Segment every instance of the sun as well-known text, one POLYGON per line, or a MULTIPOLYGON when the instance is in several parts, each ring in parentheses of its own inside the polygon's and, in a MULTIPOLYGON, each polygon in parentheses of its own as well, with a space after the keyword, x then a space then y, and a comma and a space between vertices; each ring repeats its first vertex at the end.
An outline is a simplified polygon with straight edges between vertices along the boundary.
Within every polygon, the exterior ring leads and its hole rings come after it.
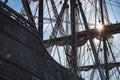
POLYGON ((104 26, 101 24, 97 24, 96 29, 101 32, 102 31, 104 30, 104 26))

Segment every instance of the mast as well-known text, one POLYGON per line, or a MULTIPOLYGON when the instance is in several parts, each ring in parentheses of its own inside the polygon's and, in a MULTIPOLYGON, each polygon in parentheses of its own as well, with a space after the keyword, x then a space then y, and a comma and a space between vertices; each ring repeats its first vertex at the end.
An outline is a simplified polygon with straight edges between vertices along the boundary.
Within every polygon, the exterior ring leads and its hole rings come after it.
POLYGON ((77 44, 76 37, 76 31, 75 18, 75 10, 76 4, 76 0, 70 0, 71 13, 70 17, 71 15, 71 39, 72 43, 71 41, 72 45, 71 43, 72 47, 71 56, 73 57, 72 66, 73 72, 76 73, 77 73, 77 51, 76 42, 77 44))
POLYGON ((39 12, 38 16, 39 14, 38 23, 38 33, 40 36, 42 41, 43 39, 43 0, 39 0, 39 12))
POLYGON ((88 25, 87 20, 82 7, 82 3, 78 0, 78 2, 81 13, 85 27, 85 28, 87 32, 88 37, 92 50, 95 60, 96 65, 98 66, 98 70, 101 78, 102 80, 106 80, 103 69, 101 65, 98 57, 98 52, 97 54, 96 49, 94 43, 90 34, 90 31, 88 25))
MULTIPOLYGON (((108 63, 108 52, 107 54, 108 50, 107 52, 108 48, 107 50, 106 38, 106 34, 104 32, 103 39, 103 43, 104 55, 105 68, 106 80, 109 80, 109 76, 108 63)), ((102 25, 105 25, 104 20, 103 7, 103 1, 105 0, 100 0, 100 5, 101 13, 101 17, 102 25)), ((104 30, 105 32, 105 29, 104 30)))

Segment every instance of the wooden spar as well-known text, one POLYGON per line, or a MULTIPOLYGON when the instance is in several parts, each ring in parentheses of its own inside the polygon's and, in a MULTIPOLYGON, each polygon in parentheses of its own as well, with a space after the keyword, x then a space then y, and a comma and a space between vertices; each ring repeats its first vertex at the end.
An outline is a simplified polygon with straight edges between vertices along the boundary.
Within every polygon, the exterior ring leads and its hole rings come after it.
POLYGON ((71 55, 73 58, 72 62, 72 66, 71 66, 74 73, 77 73, 77 52, 76 41, 77 43, 76 38, 76 30, 75 17, 75 9, 76 5, 75 7, 76 3, 76 0, 70 0, 71 13, 70 17, 71 15, 71 44, 72 48, 71 55))
MULTIPOLYGON (((78 67, 78 71, 88 71, 92 69, 97 69, 98 68, 97 65, 85 65, 87 66, 78 67)), ((107 66, 108 66, 108 70, 110 70, 114 68, 115 67, 119 67, 120 66, 120 62, 115 62, 117 63, 108 63, 107 66)), ((101 64, 104 70, 105 68, 106 70, 106 64, 101 64)))
POLYGON ((39 1, 37 0, 31 0, 34 2, 39 1))
MULTIPOLYGON (((53 39, 44 40, 43 42, 46 47, 48 44, 53 44, 61 46, 63 46, 67 44, 71 45, 71 35, 67 36, 66 36, 53 39), (62 40, 67 39, 68 39, 68 43, 62 40)), ((107 36, 118 33, 120 33, 120 23, 115 24, 107 25, 106 25, 105 29, 107 30, 105 32, 107 36)), ((77 43, 78 45, 76 46, 80 46, 79 47, 85 44, 88 39, 87 36, 87 31, 82 31, 77 33, 78 35, 78 36, 77 40, 78 38, 77 43)), ((96 29, 90 29, 90 33, 92 36, 92 38, 96 38, 96 37, 104 35, 105 34, 100 34, 98 30, 96 29)))
POLYGON ((43 0, 39 0, 39 12, 38 16, 39 14, 38 23, 38 33, 40 36, 42 41, 43 39, 43 0))

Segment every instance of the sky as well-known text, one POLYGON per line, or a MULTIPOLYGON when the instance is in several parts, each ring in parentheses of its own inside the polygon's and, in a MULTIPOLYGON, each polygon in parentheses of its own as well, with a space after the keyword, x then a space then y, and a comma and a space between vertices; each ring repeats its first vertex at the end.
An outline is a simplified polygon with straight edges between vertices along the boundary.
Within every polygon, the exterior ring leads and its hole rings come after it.
MULTIPOLYGON (((10 7, 18 12, 20 12, 22 8, 22 5, 21 0, 8 0, 8 1, 7 5, 10 6, 10 7)), ((4 0, 2 0, 2 1, 3 1, 4 0)))

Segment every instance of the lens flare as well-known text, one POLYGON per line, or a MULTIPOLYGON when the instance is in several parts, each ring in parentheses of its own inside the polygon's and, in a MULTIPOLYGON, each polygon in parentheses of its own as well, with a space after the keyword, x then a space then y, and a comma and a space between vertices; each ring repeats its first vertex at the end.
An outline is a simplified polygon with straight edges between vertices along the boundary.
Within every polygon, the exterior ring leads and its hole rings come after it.
POLYGON ((102 24, 97 24, 96 29, 99 31, 103 31, 104 27, 102 24))

